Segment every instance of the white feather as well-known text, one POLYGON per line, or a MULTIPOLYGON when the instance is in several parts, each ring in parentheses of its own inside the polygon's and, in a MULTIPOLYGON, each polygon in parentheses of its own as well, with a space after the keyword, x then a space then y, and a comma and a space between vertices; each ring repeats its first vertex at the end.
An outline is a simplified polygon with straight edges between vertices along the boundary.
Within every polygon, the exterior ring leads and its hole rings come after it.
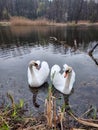
POLYGON ((63 70, 64 71, 62 75, 60 72, 60 67, 58 65, 54 65, 51 69, 51 74, 50 74, 52 82, 55 88, 59 91, 64 94, 70 94, 71 91, 74 83, 75 81, 75 73, 72 68, 70 67, 66 64, 64 64, 63 67, 64 67, 63 70), (71 68, 72 69, 72 73, 71 71, 70 75, 71 76, 70 79, 68 79, 69 77, 64 78, 65 71, 69 68, 71 68), (52 80, 52 75, 54 75, 53 79, 52 80), (55 75, 54 73, 55 71, 55 75))
MULTIPOLYGON (((37 68, 33 66, 32 69, 32 73, 29 66, 28 67, 28 82, 31 87, 38 87, 42 85, 43 83, 44 85, 44 81, 45 83, 48 77, 49 73, 49 71, 50 71, 48 63, 45 61, 44 60, 41 64, 41 66, 39 70, 37 69, 35 69, 37 68)), ((36 62, 39 66, 40 62, 40 61, 36 61, 36 62)))

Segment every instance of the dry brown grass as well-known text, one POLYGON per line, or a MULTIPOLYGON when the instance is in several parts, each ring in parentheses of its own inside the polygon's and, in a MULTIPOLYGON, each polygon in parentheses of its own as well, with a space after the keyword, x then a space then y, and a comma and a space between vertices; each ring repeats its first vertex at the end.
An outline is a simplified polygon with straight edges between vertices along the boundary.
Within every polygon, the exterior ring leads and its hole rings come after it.
POLYGON ((32 20, 22 17, 13 17, 10 19, 11 25, 18 26, 43 26, 48 25, 52 25, 55 23, 48 21, 50 20, 44 19, 46 18, 40 19, 32 20))
POLYGON ((45 111, 44 115, 42 114, 35 118, 35 117, 30 116, 26 116, 24 112, 26 111, 23 106, 24 104, 23 100, 20 100, 18 104, 15 103, 14 98, 13 96, 8 93, 7 96, 10 100, 12 104, 10 105, 12 106, 6 106, 6 107, 2 105, 1 107, 0 105, 0 130, 36 130, 54 130, 52 129, 59 130, 94 130, 98 130, 98 118, 94 119, 93 118, 85 119, 84 116, 90 112, 94 109, 95 109, 94 107, 90 108, 84 113, 79 117, 75 116, 71 111, 66 109, 66 113, 65 110, 65 106, 62 110, 59 106, 59 111, 57 111, 56 100, 56 99, 53 95, 52 90, 53 89, 49 88, 48 96, 46 100, 45 101, 45 111), (76 124, 72 124, 73 120, 74 120, 74 123, 77 122, 76 124), (75 127, 77 128, 74 128, 75 127))
POLYGON ((57 113, 56 109, 57 105, 56 107, 56 99, 53 95, 52 93, 52 89, 50 86, 49 89, 48 97, 45 101, 45 111, 44 115, 45 115, 47 121, 47 125, 49 128, 53 128, 57 129, 58 124, 60 123, 61 127, 61 130, 63 130, 63 122, 65 118, 64 115, 65 117, 65 110, 64 108, 63 112, 59 106, 59 110, 57 113))
POLYGON ((17 16, 13 16, 15 17, 12 17, 11 16, 10 21, 0 21, 0 26, 11 26, 9 25, 18 26, 50 26, 48 25, 53 26, 82 26, 80 25, 87 26, 98 26, 98 22, 92 23, 89 21, 81 20, 77 22, 79 23, 75 24, 75 21, 69 22, 58 23, 54 21, 51 21, 45 18, 39 18, 35 20, 33 20, 20 16, 21 17, 17 16))

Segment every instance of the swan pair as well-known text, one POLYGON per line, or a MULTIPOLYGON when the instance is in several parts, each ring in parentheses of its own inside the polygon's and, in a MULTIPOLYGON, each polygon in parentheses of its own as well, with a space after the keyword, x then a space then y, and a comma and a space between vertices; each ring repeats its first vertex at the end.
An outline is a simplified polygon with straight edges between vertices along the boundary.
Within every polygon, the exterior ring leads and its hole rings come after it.
MULTIPOLYGON (((71 67, 66 64, 63 65, 63 71, 64 71, 61 75, 60 70, 62 69, 58 66, 60 65, 54 65, 51 69, 50 76, 52 83, 57 90, 64 94, 70 94, 71 91, 74 83, 75 81, 75 73, 73 69, 71 68, 73 67, 71 67)), ((42 62, 40 67, 40 62, 39 60, 35 61, 32 60, 32 62, 31 60, 28 66, 28 84, 32 87, 38 87, 42 85, 46 80, 48 78, 49 72, 50 71, 48 63, 45 61, 42 62)))

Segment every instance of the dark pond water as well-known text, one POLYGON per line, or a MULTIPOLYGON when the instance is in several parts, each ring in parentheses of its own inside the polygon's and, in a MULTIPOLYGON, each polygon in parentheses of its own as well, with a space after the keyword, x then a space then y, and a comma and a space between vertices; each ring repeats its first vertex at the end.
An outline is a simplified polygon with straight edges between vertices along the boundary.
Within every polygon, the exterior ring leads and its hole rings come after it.
MULTIPOLYGON (((80 115, 85 111, 92 105, 98 107, 98 67, 97 63, 98 59, 98 46, 95 50, 92 57, 91 58, 88 54, 89 50, 93 48, 94 46, 98 41, 98 27, 0 27, 0 103, 1 105, 3 101, 7 102, 8 101, 7 97, 7 93, 9 93, 13 95, 16 101, 20 100, 18 99, 22 99, 25 101, 26 105, 30 111, 30 112, 34 111, 35 113, 39 113, 43 112, 44 108, 44 99, 46 98, 48 91, 48 85, 50 81, 49 78, 45 85, 37 90, 32 90, 28 87, 27 78, 27 69, 29 61, 33 59, 42 61, 45 60, 49 63, 50 69, 54 64, 58 64, 62 67, 63 64, 66 63, 73 67, 75 71, 76 75, 76 80, 74 86, 74 90, 70 96, 69 97, 69 102, 71 109, 75 111, 77 115, 80 115), (60 42, 56 43, 52 41, 49 41, 49 36, 56 37, 60 42), (76 40, 78 44, 74 44, 74 40, 76 40), (37 107, 35 102, 41 106, 37 107)), ((61 97, 61 100, 57 101, 57 105, 63 104, 65 99, 63 95, 57 91, 55 91, 57 97, 61 97)))

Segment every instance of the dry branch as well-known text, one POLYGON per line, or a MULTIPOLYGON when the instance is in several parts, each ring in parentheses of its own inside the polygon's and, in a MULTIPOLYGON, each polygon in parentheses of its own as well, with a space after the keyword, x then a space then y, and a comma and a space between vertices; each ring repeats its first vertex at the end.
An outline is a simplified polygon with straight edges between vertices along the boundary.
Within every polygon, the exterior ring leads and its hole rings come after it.
POLYGON ((86 121, 84 119, 78 118, 75 116, 73 116, 75 115, 71 113, 71 112, 68 113, 78 122, 84 125, 94 127, 98 128, 98 122, 97 124, 92 122, 86 121))
POLYGON ((96 64, 97 66, 98 64, 98 59, 94 58, 93 53, 93 52, 98 45, 98 42, 88 53, 89 55, 96 64))
POLYGON ((91 54, 92 54, 95 49, 98 45, 98 43, 88 52, 91 54))
POLYGON ((73 128, 70 130, 87 130, 85 129, 81 129, 73 128))

